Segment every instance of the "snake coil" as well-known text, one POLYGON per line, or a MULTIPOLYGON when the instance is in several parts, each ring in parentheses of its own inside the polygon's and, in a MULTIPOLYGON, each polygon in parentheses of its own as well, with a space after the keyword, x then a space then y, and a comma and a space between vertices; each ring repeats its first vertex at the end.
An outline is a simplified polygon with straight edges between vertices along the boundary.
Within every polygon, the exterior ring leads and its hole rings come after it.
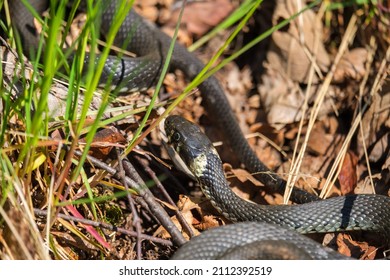
MULTIPOLYGON (((261 206, 244 201, 237 197, 228 187, 221 168, 221 161, 209 141, 196 126, 176 116, 167 119, 166 127, 172 143, 190 167, 202 186, 205 194, 222 214, 234 222, 247 221, 262 221, 269 223, 278 224, 301 233, 347 230, 367 230, 381 232, 389 240, 390 224, 390 198, 376 195, 358 195, 328 199, 324 201, 317 201, 317 197, 295 188, 290 198, 295 202, 301 203, 310 202, 299 206, 261 206)), ((130 11, 119 30, 114 42, 116 46, 122 47, 126 41, 126 49, 137 54, 137 58, 126 58, 108 57, 100 82, 110 81, 112 87, 117 87, 122 90, 143 89, 152 86, 158 77, 170 45, 171 39, 152 24, 145 21, 135 11, 130 11)), ((219 82, 214 77, 210 77, 199 86, 209 117, 214 120, 223 133, 240 160, 251 173, 258 172, 257 178, 265 185, 282 193, 285 188, 285 181, 279 177, 266 174, 269 170, 257 157, 250 147, 242 133, 219 82)), ((39 40, 34 27, 34 17, 21 0, 8 1, 15 29, 20 36, 26 55, 38 50, 39 40)), ((213 231, 209 234, 202 234, 204 242, 216 235, 220 236, 219 241, 206 246, 199 246, 198 250, 218 251, 220 247, 227 247, 232 238, 223 235, 227 229, 238 234, 237 240, 253 240, 253 235, 260 235, 259 227, 269 230, 266 239, 273 239, 270 232, 277 231, 279 227, 258 223, 241 223, 213 231)), ((195 55, 190 53, 181 45, 175 44, 172 60, 170 62, 171 67, 182 70, 189 79, 193 79, 205 66, 195 55)), ((103 1, 100 25, 102 33, 108 33, 117 10, 118 0, 103 1)), ((303 245, 298 245, 298 248, 308 249, 310 258, 338 258, 334 255, 325 253, 317 248, 307 248, 303 245)), ((49 0, 29 0, 30 5, 39 15, 49 7, 49 0)), ((296 232, 288 231, 286 241, 301 240, 301 244, 312 244, 296 232)), ((215 257, 207 253, 192 256, 196 258, 215 257)), ((182 252, 192 244, 197 244, 195 240, 184 246, 182 252)), ((179 258, 189 256, 177 254, 179 258)), ((286 244, 287 248, 296 246, 286 244)))
MULTIPOLYGON (((390 198, 382 195, 354 195, 334 197, 324 200, 315 201, 300 205, 260 205, 249 202, 240 198, 231 190, 223 172, 222 163, 210 140, 201 131, 199 127, 179 116, 169 116, 165 122, 165 130, 170 144, 171 144, 198 181, 205 195, 216 209, 228 219, 234 222, 261 222, 262 226, 249 223, 229 229, 236 234, 240 228, 243 232, 239 238, 244 244, 270 237, 270 231, 274 231, 282 241, 291 241, 291 236, 298 240, 296 235, 290 233, 284 229, 291 229, 303 234, 316 232, 320 233, 357 230, 377 232, 383 236, 388 244, 390 235, 390 198), (276 227, 270 227, 264 223, 283 226, 283 234, 277 233, 280 229, 276 227), (257 232, 254 236, 251 231, 257 232)), ((204 258, 203 250, 209 251, 203 246, 195 251, 200 251, 199 255, 194 255, 195 245, 191 245, 190 249, 186 247, 177 253, 176 258, 196 257, 204 258)), ((226 237, 218 234, 227 230, 220 230, 216 235, 227 244, 235 241, 230 240, 226 237)), ((309 252, 316 251, 318 247, 312 247, 312 242, 306 241, 311 246, 309 252)), ((313 258, 319 258, 314 253, 313 258)), ((326 254, 329 258, 335 256, 326 254)), ((215 244, 211 248, 215 250, 215 244)), ((236 236, 231 239, 236 240, 236 236)), ((210 238, 206 236, 202 238, 210 238)))

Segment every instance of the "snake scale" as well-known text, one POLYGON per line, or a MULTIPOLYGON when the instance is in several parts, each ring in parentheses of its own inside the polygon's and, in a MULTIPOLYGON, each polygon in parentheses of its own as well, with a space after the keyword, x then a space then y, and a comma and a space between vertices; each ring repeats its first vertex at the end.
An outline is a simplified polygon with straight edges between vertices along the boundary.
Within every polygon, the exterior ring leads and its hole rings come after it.
MULTIPOLYGON (((342 258, 337 254, 322 247, 299 233, 322 232, 349 230, 368 230, 382 233, 389 244, 390 226, 390 198, 377 195, 356 195, 333 198, 321 201, 315 196, 295 188, 290 199, 303 205, 289 205, 263 206, 244 201, 235 195, 228 187, 221 168, 221 162, 210 142, 196 126, 178 117, 168 117, 166 127, 171 142, 188 165, 193 167, 192 171, 200 183, 205 194, 209 198, 216 209, 233 222, 242 222, 206 232, 181 248, 174 258, 218 258, 221 251, 230 250, 230 257, 235 256, 232 251, 236 245, 256 243, 266 251, 269 246, 275 246, 271 241, 278 240, 285 242, 284 247, 291 251, 298 250, 299 258, 333 259, 342 258)), ((145 89, 154 85, 159 75, 169 47, 171 39, 156 27, 131 10, 119 30, 114 42, 116 46, 122 47, 126 41, 126 49, 137 54, 136 58, 108 56, 101 80, 102 84, 109 80, 112 86, 124 91, 145 89)), ((199 86, 209 117, 214 120, 225 136, 230 146, 249 172, 257 173, 256 177, 265 185, 279 192, 284 192, 285 182, 281 177, 267 175, 268 169, 257 157, 250 147, 242 133, 219 82, 214 77, 210 77, 199 86)), ((21 0, 14 0, 9 2, 14 26, 20 36, 25 54, 32 54, 38 49, 39 37, 36 33, 31 12, 25 7, 21 0)), ((181 44, 175 44, 173 56, 170 62, 171 68, 180 69, 189 79, 193 79, 205 66, 194 54, 190 53, 181 44)), ((119 4, 116 0, 102 1, 101 34, 108 33, 119 4)), ((49 7, 49 0, 28 0, 39 15, 49 7)))

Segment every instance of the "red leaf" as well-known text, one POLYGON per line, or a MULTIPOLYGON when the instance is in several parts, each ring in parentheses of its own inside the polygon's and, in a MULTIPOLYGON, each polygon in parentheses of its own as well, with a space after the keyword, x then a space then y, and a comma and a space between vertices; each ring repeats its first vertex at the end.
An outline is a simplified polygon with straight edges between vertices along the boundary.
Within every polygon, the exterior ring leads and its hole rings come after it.
POLYGON ((357 176, 356 169, 357 161, 357 157, 354 153, 349 151, 345 156, 341 170, 338 177, 340 185, 340 187, 342 195, 345 195, 351 193, 354 189, 357 183, 357 176))

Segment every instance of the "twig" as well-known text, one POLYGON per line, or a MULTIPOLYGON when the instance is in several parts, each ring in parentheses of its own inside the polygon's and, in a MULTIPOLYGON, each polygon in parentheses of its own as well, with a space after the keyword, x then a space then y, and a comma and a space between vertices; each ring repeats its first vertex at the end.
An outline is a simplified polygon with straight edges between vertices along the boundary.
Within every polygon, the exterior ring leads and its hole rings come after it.
MULTIPOLYGON (((128 185, 136 191, 140 197, 144 199, 148 206, 150 211, 167 230, 171 236, 174 243, 178 246, 180 246, 186 243, 186 239, 182 235, 178 229, 171 220, 169 216, 161 205, 155 201, 154 196, 146 186, 146 184, 140 185, 134 180, 126 176, 125 179, 128 185)), ((119 180, 121 179, 116 169, 112 167, 89 155, 87 155, 87 159, 97 167, 104 170, 119 180)), ((129 167, 128 164, 129 162, 127 160, 123 162, 125 171, 129 167)), ((75 155, 81 155, 81 151, 74 151, 75 155)))
POLYGON ((139 193, 139 195, 143 197, 148 205, 151 212, 157 217, 159 221, 166 229, 170 234, 175 244, 180 246, 187 242, 183 236, 180 231, 172 221, 169 216, 166 212, 161 205, 156 202, 153 195, 150 190, 146 186, 143 180, 135 170, 132 164, 131 164, 126 157, 123 161, 123 165, 125 172, 126 170, 126 175, 134 177, 131 179, 127 177, 130 181, 134 183, 134 185, 130 185, 139 193), (139 182, 140 184, 136 183, 139 182))
POLYGON ((189 234, 190 238, 194 236, 194 232, 193 231, 190 227, 180 211, 179 211, 175 205, 174 201, 172 200, 170 196, 167 192, 165 188, 157 177, 154 171, 145 163, 143 159, 138 156, 135 156, 136 160, 144 167, 145 172, 147 172, 163 195, 174 208, 175 215, 185 231, 189 234))
POLYGON ((136 249, 137 247, 137 259, 141 260, 142 253, 141 248, 141 240, 140 236, 141 232, 141 219, 140 219, 135 207, 134 202, 130 194, 127 182, 126 181, 125 171, 124 171, 119 149, 115 148, 116 153, 118 161, 119 177, 120 175, 123 184, 125 188, 130 207, 133 214, 133 226, 135 226, 137 234, 136 249))
MULTIPOLYGON (((79 218, 60 213, 55 216, 57 217, 66 220, 70 221, 77 222, 87 225, 103 228, 113 231, 125 234, 132 237, 139 237, 145 240, 147 240, 158 243, 168 246, 172 246, 173 245, 171 241, 164 239, 144 234, 139 234, 136 232, 112 225, 104 222, 94 221, 87 219, 83 218, 79 218)), ((34 208, 34 211, 35 215, 46 218, 48 214, 49 213, 45 210, 34 208)))

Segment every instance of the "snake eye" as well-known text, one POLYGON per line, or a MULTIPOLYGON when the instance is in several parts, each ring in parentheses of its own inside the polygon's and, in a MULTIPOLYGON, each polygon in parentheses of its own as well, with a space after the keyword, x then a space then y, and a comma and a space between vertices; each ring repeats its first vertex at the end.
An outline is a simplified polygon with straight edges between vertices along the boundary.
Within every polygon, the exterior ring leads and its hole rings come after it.
POLYGON ((179 141, 181 137, 179 133, 178 132, 174 132, 172 136, 171 137, 171 141, 176 142, 178 142, 179 141))

